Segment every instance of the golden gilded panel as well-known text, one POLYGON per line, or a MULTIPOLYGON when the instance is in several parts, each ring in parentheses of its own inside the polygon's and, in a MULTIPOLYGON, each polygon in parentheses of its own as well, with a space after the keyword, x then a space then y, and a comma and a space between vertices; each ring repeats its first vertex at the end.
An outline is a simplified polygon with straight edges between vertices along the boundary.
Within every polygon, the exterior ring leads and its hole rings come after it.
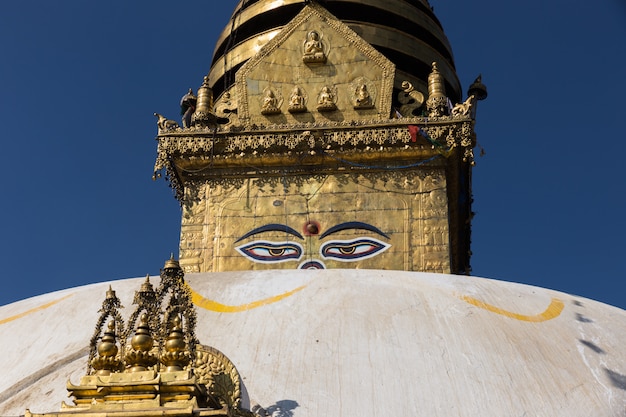
POLYGON ((244 124, 286 124, 354 120, 366 120, 386 118, 390 115, 395 66, 347 26, 320 7, 309 5, 286 26, 236 73, 236 90, 240 99, 238 116, 244 124))
POLYGON ((195 224, 184 224, 181 234, 181 263, 187 270, 200 272, 260 269, 311 269, 344 268, 385 269, 450 272, 449 229, 446 213, 448 209, 444 169, 433 168, 406 173, 391 180, 376 173, 358 174, 334 174, 312 177, 286 177, 273 182, 258 178, 252 178, 241 183, 228 185, 207 183, 205 192, 197 192, 201 199, 183 213, 194 213, 195 224), (198 233, 199 222, 203 234, 198 233))

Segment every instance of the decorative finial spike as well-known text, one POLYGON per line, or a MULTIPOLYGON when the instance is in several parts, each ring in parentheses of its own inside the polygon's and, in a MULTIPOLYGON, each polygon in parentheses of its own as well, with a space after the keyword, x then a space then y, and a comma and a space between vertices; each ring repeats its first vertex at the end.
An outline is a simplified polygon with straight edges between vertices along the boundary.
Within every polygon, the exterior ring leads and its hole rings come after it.
POLYGON ((432 62, 432 70, 428 77, 428 92, 429 96, 426 102, 430 117, 439 117, 447 114, 448 106, 448 100, 446 95, 444 78, 438 70, 437 66, 437 62, 432 62))
POLYGON ((105 331, 100 343, 98 344, 97 349, 98 356, 94 358, 90 361, 91 366, 95 369, 97 375, 108 375, 120 369, 121 361, 117 358, 118 348, 116 343, 115 320, 110 320, 107 324, 107 330, 105 331))
POLYGON ((131 347, 133 348, 126 353, 126 363, 130 366, 129 371, 132 372, 139 372, 144 371, 155 364, 158 361, 156 357, 151 351, 154 343, 148 322, 148 315, 144 312, 140 317, 138 325, 134 335, 131 340, 131 347))
POLYGON ((109 287, 107 291, 106 292, 106 298, 109 299, 113 299, 117 298, 116 296, 116 292, 113 290, 111 285, 109 285, 109 287))
POLYGON ((182 329, 182 324, 180 316, 177 313, 171 322, 171 328, 165 344, 165 350, 162 354, 161 359, 161 363, 166 366, 166 372, 172 372, 183 370, 185 366, 189 364, 191 360, 191 354, 187 348, 182 329))
POLYGON ((142 284, 140 288, 140 292, 145 293, 151 293, 153 292, 153 288, 149 278, 150 278, 149 273, 146 277, 145 281, 142 284))
POLYGON ((181 270, 180 264, 179 263, 174 257, 173 253, 172 253, 169 259, 165 262, 163 270, 181 270))

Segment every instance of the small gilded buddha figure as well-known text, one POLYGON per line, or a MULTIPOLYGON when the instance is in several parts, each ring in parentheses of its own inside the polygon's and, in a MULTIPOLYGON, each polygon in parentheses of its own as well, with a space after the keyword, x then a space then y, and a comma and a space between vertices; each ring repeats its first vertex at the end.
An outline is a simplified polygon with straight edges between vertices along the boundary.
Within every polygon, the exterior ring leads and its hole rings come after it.
POLYGON ((274 93, 271 89, 267 89, 264 96, 262 101, 261 114, 265 115, 269 115, 276 114, 280 113, 280 109, 278 107, 278 100, 274 93))
POLYGON ((362 84, 357 87, 355 92, 355 96, 354 109, 369 109, 374 107, 372 99, 367 89, 366 84, 362 84))
POLYGON ((304 44, 304 49, 303 62, 308 63, 326 63, 326 56, 323 50, 323 45, 320 39, 319 33, 315 31, 311 31, 307 34, 307 38, 304 44))
POLYGON ((318 100, 317 110, 321 112, 328 111, 333 111, 337 109, 335 102, 335 98, 329 86, 324 86, 321 91, 318 100))
POLYGON ((290 98, 288 110, 290 113, 300 113, 306 111, 305 98, 302 93, 301 89, 296 85, 292 91, 290 98))

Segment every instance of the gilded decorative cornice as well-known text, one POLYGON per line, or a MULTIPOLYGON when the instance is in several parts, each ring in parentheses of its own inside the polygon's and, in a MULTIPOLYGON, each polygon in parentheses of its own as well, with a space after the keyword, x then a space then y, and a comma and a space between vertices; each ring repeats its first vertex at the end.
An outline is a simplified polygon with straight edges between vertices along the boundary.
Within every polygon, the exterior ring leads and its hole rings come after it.
POLYGON ((330 165, 343 165, 347 168, 375 169, 382 160, 388 168, 393 163, 399 168, 407 165, 407 161, 418 163, 436 155, 447 155, 460 148, 464 161, 473 163, 473 148, 475 144, 474 121, 468 116, 461 114, 434 118, 416 117, 383 121, 311 123, 291 125, 256 126, 247 130, 235 128, 210 130, 198 128, 178 129, 161 133, 157 136, 158 144, 157 158, 154 169, 156 179, 165 169, 165 176, 180 202, 184 200, 184 185, 186 181, 201 178, 216 180, 227 178, 244 178, 251 175, 265 174, 273 170, 281 172, 297 170, 307 166, 308 172, 323 172, 330 165), (422 134, 412 136, 409 126, 417 126, 422 134))

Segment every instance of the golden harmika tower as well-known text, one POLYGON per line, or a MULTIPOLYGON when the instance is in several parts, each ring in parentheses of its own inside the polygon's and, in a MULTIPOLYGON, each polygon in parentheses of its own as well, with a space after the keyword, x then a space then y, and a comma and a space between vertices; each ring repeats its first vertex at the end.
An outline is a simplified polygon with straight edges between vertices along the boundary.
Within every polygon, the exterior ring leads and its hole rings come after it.
POLYGON ((179 261, 186 272, 289 268, 311 269, 334 268, 388 269, 468 274, 470 257, 471 169, 473 162, 475 102, 486 97, 486 90, 478 78, 463 102, 448 40, 426 0, 372 0, 357 2, 331 1, 240 2, 218 41, 211 69, 195 95, 190 91, 180 102, 185 116, 182 127, 158 114, 158 154, 154 174, 163 172, 183 207, 179 261))

